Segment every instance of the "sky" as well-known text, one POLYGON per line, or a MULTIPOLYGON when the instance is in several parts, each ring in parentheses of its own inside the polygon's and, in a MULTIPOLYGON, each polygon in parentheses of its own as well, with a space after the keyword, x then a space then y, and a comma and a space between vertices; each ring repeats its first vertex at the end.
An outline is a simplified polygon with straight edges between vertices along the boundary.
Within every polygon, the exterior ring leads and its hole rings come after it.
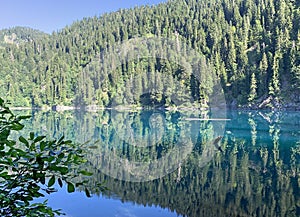
POLYGON ((132 7, 146 4, 151 5, 157 4, 161 2, 165 2, 168 0, 1 0, 0 13, 0 29, 8 28, 16 26, 22 26, 29 27, 43 31, 47 33, 51 33, 61 29, 68 25, 72 24, 75 21, 80 20, 85 17, 98 16, 106 12, 116 11, 121 8, 130 8, 132 7))

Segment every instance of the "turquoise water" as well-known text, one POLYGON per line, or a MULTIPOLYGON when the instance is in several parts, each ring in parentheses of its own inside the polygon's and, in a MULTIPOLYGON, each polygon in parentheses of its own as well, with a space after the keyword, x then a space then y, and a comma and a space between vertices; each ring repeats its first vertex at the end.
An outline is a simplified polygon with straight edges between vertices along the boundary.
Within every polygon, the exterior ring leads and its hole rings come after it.
POLYGON ((143 112, 105 110, 95 113, 70 111, 61 113, 49 112, 34 112, 27 131, 33 130, 57 138, 63 134, 66 138, 81 142, 89 141, 86 169, 95 173, 92 177, 88 178, 88 187, 94 196, 88 199, 79 191, 74 194, 69 194, 63 189, 49 197, 49 204, 55 208, 62 208, 68 216, 211 216, 300 216, 300 113, 292 112, 227 112, 226 117, 222 114, 214 114, 213 120, 210 114, 199 114, 195 111, 185 112, 141 111, 143 112), (95 184, 102 181, 109 190, 101 193, 95 184))

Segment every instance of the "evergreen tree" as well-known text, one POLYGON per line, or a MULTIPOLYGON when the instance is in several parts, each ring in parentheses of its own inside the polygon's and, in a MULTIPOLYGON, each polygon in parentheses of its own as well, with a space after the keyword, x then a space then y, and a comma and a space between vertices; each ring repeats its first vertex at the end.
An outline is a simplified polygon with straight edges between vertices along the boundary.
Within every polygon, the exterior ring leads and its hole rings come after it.
POLYGON ((248 102, 252 103, 255 99, 257 96, 257 90, 256 92, 257 86, 257 82, 255 77, 255 73, 252 73, 251 78, 250 90, 248 100, 248 102))

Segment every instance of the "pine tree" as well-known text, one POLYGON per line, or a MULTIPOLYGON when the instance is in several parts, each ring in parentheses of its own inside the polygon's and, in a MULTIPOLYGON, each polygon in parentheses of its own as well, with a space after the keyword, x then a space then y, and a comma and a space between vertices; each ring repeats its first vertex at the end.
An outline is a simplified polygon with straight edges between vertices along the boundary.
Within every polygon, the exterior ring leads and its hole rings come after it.
POLYGON ((266 92, 267 88, 267 84, 268 62, 266 53, 264 52, 262 56, 262 58, 259 64, 259 74, 258 78, 259 82, 258 89, 258 95, 262 95, 266 92))
POLYGON ((293 77, 292 86, 296 91, 300 91, 300 65, 295 65, 292 67, 292 71, 293 77))
POLYGON ((272 66, 273 71, 273 75, 271 80, 271 84, 273 92, 271 90, 270 94, 276 97, 278 97, 280 93, 280 88, 279 71, 279 60, 280 58, 278 53, 275 53, 273 64, 273 68, 272 66))
POLYGON ((257 95, 257 83, 255 75, 255 73, 252 73, 251 77, 250 90, 248 100, 249 103, 251 103, 256 99, 257 95))

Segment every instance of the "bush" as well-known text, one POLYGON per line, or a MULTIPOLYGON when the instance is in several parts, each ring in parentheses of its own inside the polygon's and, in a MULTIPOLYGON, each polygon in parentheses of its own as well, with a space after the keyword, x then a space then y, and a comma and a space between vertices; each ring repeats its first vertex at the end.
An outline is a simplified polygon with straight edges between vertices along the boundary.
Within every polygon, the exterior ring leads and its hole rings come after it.
MULTIPOLYGON (((32 217, 37 216, 53 216, 62 214, 60 210, 54 210, 47 205, 47 201, 40 203, 33 203, 35 198, 44 197, 45 192, 49 194, 58 191, 53 187, 56 181, 60 187, 67 184, 67 189, 69 193, 74 192, 76 187, 83 185, 84 187, 85 182, 73 183, 72 179, 80 173, 87 176, 92 174, 86 171, 77 171, 78 166, 86 162, 83 156, 83 148, 68 140, 64 140, 63 137, 58 140, 47 140, 45 136, 37 136, 32 132, 26 137, 20 136, 17 141, 10 138, 12 131, 21 131, 24 127, 21 121, 31 116, 15 116, 10 109, 5 105, 4 100, 0 97, 0 216, 12 216, 16 217, 21 216, 28 216, 32 217)), ((90 196, 89 190, 85 189, 86 195, 90 196)))

